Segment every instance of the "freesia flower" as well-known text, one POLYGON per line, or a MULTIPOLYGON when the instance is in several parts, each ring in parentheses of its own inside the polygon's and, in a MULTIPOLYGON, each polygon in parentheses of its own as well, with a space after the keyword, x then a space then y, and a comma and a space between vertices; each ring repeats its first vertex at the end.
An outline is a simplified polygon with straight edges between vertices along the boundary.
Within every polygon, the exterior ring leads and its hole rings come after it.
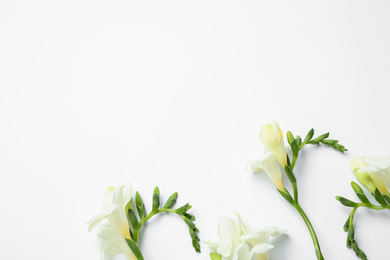
POLYGON ((354 157, 351 162, 350 165, 351 170, 354 172, 357 178, 371 193, 375 192, 376 187, 383 195, 389 195, 390 185, 390 158, 368 157, 354 157))
POLYGON ((237 214, 238 222, 228 217, 222 216, 219 221, 218 228, 219 241, 209 241, 204 243, 209 245, 210 249, 220 254, 223 260, 252 260, 255 255, 258 260, 268 260, 269 258, 268 253, 274 246, 269 243, 269 238, 278 236, 284 232, 284 230, 274 227, 268 227, 252 233, 245 223, 241 221, 239 214, 237 214))
POLYGON ((129 184, 123 186, 118 186, 117 188, 109 187, 103 197, 101 208, 101 212, 93 217, 91 219, 87 224, 89 224, 88 231, 90 231, 104 220, 110 222, 102 224, 98 227, 98 235, 100 242, 102 254, 102 259, 112 259, 106 257, 121 253, 125 254, 130 259, 136 259, 132 253, 125 239, 131 239, 129 228, 129 224, 127 219, 126 210, 128 207, 132 208, 131 201, 132 192, 131 185, 129 184))
POLYGON ((273 125, 269 124, 262 126, 260 132, 260 136, 261 140, 265 146, 269 151, 273 153, 276 158, 283 167, 287 164, 287 157, 284 143, 283 138, 283 133, 280 128, 278 124, 274 121, 273 125))
POLYGON ((282 174, 283 172, 281 166, 284 167, 287 163, 287 154, 283 139, 283 134, 276 122, 275 121, 273 125, 269 124, 262 127, 260 133, 260 137, 265 146, 264 153, 264 158, 250 162, 247 167, 251 172, 256 173, 260 172, 265 171, 271 180, 276 186, 278 190, 282 191, 286 190, 285 189, 282 182, 282 174))

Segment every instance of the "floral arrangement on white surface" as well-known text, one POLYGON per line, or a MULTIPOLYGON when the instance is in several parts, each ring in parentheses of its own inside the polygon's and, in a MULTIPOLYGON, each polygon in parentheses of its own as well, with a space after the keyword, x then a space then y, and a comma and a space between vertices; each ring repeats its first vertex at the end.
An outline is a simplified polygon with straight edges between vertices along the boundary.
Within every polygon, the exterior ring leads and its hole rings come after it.
MULTIPOLYGON (((133 197, 131 184, 115 187, 109 187, 103 197, 101 211, 88 221, 88 231, 96 228, 101 252, 101 259, 109 260, 121 253, 130 260, 144 260, 143 255, 139 247, 140 231, 148 220, 159 213, 172 213, 177 215, 187 224, 193 247, 196 252, 200 252, 198 229, 194 223, 195 217, 187 212, 191 207, 188 203, 176 209, 173 208, 179 195, 175 192, 171 195, 164 205, 161 204, 160 192, 158 186, 154 189, 152 199, 152 209, 147 213, 143 200, 137 191, 133 197)), ((292 206, 298 211, 307 227, 313 242, 316 258, 320 260, 324 259, 316 233, 309 219, 299 202, 297 180, 293 171, 301 150, 307 145, 327 145, 342 153, 348 150, 336 140, 328 139, 329 132, 314 138, 314 129, 310 130, 303 140, 299 135, 295 136, 288 130, 286 134, 288 146, 285 146, 284 136, 278 124, 275 122, 261 127, 260 138, 264 146, 264 154, 262 158, 248 163, 247 168, 254 173, 265 172, 274 184, 280 195, 292 206), (287 180, 291 183, 292 192, 287 189, 283 183, 283 176, 287 176, 287 180)), ((368 198, 362 188, 355 182, 350 183, 360 202, 356 202, 340 196, 335 197, 342 205, 353 208, 344 226, 344 230, 348 233, 346 246, 353 249, 359 258, 366 260, 367 256, 359 247, 355 239, 354 218, 357 209, 363 207, 375 210, 390 209, 390 158, 366 157, 353 157, 350 167, 358 180, 371 194, 378 204, 373 204, 368 198)), ((240 215, 236 213, 237 221, 231 218, 222 216, 218 224, 218 232, 219 240, 212 240, 204 241, 211 249, 210 260, 269 260, 269 251, 274 248, 272 239, 286 232, 286 230, 271 226, 253 231, 249 229, 246 223, 242 221, 240 215)))

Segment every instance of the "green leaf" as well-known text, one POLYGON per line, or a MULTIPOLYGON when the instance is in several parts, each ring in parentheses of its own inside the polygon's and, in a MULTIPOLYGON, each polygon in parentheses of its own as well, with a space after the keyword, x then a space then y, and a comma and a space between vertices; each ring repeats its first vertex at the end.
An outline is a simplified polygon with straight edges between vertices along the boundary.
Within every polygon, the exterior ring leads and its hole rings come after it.
POLYGON ((136 199, 135 197, 136 202, 136 206, 138 214, 140 217, 142 219, 146 217, 146 213, 145 206, 143 202, 142 198, 138 192, 137 190, 136 195, 136 199))
POLYGON ((125 238, 127 243, 135 256, 136 256, 137 260, 144 260, 144 258, 139 248, 135 242, 133 240, 125 238))
POLYGON ((336 198, 339 202, 345 206, 350 207, 356 207, 357 205, 358 204, 354 202, 345 198, 340 196, 336 196, 336 198))
POLYGON ((290 167, 286 165, 284 168, 285 171, 287 176, 291 182, 292 183, 296 184, 296 179, 290 167))
POLYGON ((167 201, 163 207, 164 208, 165 208, 169 209, 173 207, 177 200, 178 194, 177 192, 176 192, 172 194, 167 201))
POLYGON ((153 195, 153 201, 152 212, 156 213, 160 205, 160 194, 159 189, 157 186, 154 190, 153 195))
POLYGON ((222 260, 222 256, 219 254, 212 252, 210 254, 211 260, 222 260))
POLYGON ((287 139, 289 144, 291 145, 291 143, 294 139, 294 138, 293 134, 289 131, 287 131, 287 139))
POLYGON ((308 133, 305 138, 301 146, 302 148, 305 144, 309 143, 312 138, 314 134, 314 129, 312 128, 308 133))

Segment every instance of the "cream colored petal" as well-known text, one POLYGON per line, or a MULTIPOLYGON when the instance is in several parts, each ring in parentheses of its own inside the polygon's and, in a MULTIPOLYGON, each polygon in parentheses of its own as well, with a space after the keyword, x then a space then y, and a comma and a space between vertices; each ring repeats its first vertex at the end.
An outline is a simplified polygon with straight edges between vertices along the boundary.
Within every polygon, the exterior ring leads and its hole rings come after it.
POLYGON ((388 191, 390 190, 390 173, 386 172, 382 174, 381 178, 383 183, 388 191))
POLYGON ((350 168, 354 173, 355 169, 359 169, 363 167, 367 166, 363 161, 361 157, 353 157, 350 163, 349 164, 350 168))
POLYGON ((274 153, 268 153, 261 162, 261 165, 263 169, 264 169, 271 180, 276 186, 279 190, 283 191, 284 187, 282 181, 282 171, 281 166, 273 154, 274 153))
POLYGON ((390 167, 390 161, 388 158, 374 157, 362 157, 362 159, 365 164, 374 166, 382 170, 390 167))
POLYGON ((234 254, 233 259, 234 260, 250 260, 249 256, 250 254, 249 247, 245 242, 241 242, 241 243, 237 248, 234 254))
POLYGON ((265 243, 262 243, 258 244, 252 248, 250 254, 250 258, 248 259, 252 259, 254 255, 256 255, 258 259, 262 259, 263 260, 268 259, 268 251, 275 247, 274 246, 270 244, 265 243))
POLYGON ((105 220, 105 215, 101 213, 94 215, 87 223, 88 225, 88 230, 89 232, 95 227, 100 224, 100 223, 104 218, 105 220))
POLYGON ((231 257, 233 254, 233 247, 232 242, 230 239, 226 239, 222 241, 221 242, 217 249, 217 253, 224 257, 231 257))
POLYGON ((207 241, 201 241, 205 244, 208 245, 211 250, 215 252, 216 252, 219 245, 220 245, 220 241, 214 240, 209 240, 207 241))
POLYGON ((218 225, 218 233, 221 244, 225 242, 226 241, 230 241, 234 244, 231 246, 238 245, 239 242, 238 239, 240 235, 240 231, 236 222, 232 219, 228 217, 225 216, 221 216, 218 225))
POLYGON ((102 258, 100 259, 111 260, 115 256, 122 253, 130 260, 137 260, 128 245, 124 237, 117 231, 115 227, 108 223, 104 223, 99 226, 97 234, 98 236, 102 258))
POLYGON ((132 187, 130 183, 128 183, 123 187, 122 194, 122 206, 124 210, 126 206, 129 203, 132 198, 132 187))
POLYGON ((259 173, 263 171, 262 167, 261 166, 261 160, 259 159, 260 160, 255 160, 248 163, 246 167, 247 170, 253 173, 259 173))
POLYGON ((95 216, 90 219, 87 223, 89 225, 88 230, 89 231, 90 231, 95 227, 100 224, 101 221, 107 218, 107 216, 111 214, 117 207, 116 205, 112 205, 106 208, 106 212, 96 214, 95 216))

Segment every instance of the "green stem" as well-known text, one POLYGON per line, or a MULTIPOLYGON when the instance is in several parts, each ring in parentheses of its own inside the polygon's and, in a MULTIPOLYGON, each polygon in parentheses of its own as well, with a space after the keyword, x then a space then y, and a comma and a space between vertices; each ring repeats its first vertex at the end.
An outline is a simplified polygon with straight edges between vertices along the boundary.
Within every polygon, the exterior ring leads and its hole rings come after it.
POLYGON ((376 210, 390 209, 390 206, 378 206, 373 204, 361 203, 357 203, 357 207, 365 207, 376 210))
POLYGON ((296 201, 293 205, 298 211, 302 217, 305 223, 308 228, 313 241, 314 246, 316 254, 318 260, 324 260, 324 258, 321 252, 319 242, 314 229, 309 219, 301 207, 296 201))

